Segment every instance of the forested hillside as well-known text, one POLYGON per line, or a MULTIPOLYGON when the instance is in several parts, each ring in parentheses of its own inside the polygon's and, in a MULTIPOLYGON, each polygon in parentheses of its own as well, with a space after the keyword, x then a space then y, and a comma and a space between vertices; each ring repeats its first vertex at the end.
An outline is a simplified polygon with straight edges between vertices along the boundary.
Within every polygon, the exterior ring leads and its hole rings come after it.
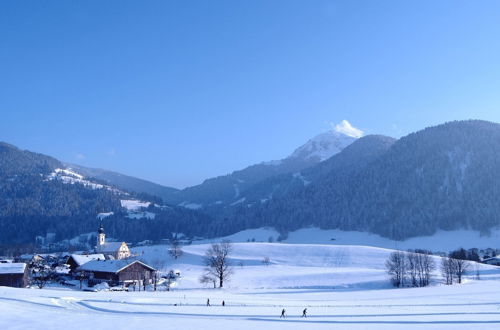
POLYGON ((377 152, 363 160, 361 153, 351 153, 352 149, 365 145, 367 139, 377 139, 373 137, 364 137, 326 162, 304 172, 311 182, 299 189, 294 189, 285 194, 254 207, 241 207, 234 215, 234 219, 251 227, 273 226, 284 231, 311 225, 327 228, 367 231, 396 239, 432 234, 438 229, 446 230, 468 228, 486 232, 491 228, 500 224, 500 171, 500 125, 482 121, 453 122, 423 130, 400 139, 393 144, 379 141, 375 144, 388 146, 387 151, 382 147, 377 152))
POLYGON ((200 213, 182 208, 160 205, 162 200, 154 196, 120 190, 94 178, 85 178, 77 173, 65 169, 62 163, 51 157, 19 149, 9 144, 0 143, 0 229, 0 245, 15 244, 33 244, 37 235, 45 236, 48 231, 56 233, 56 240, 68 239, 83 233, 95 231, 99 221, 97 217, 99 213, 114 213, 106 219, 106 224, 112 237, 134 241, 170 237, 172 232, 187 231, 197 232, 193 228, 200 228, 200 222, 211 222, 208 217, 200 213), (140 212, 132 214, 120 204, 122 199, 139 199, 147 202, 150 206, 144 216, 140 212))

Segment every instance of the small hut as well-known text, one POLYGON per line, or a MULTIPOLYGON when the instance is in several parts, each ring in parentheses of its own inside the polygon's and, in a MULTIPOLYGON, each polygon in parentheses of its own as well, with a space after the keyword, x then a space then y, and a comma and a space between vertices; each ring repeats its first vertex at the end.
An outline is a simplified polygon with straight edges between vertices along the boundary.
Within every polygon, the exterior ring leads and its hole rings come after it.
POLYGON ((29 279, 28 268, 25 263, 0 263, 0 286, 5 286, 22 288, 27 287, 29 283, 29 279))

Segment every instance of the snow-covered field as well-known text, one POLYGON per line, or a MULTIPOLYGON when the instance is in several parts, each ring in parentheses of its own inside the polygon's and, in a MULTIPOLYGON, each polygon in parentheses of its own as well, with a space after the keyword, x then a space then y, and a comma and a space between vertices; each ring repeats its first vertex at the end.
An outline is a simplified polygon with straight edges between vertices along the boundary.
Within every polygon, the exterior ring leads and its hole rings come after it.
MULTIPOLYGON (((342 245, 364 245, 403 250, 420 248, 424 248, 429 250, 447 252, 460 248, 500 248, 500 228, 494 229, 488 235, 483 235, 477 231, 471 230, 437 231, 433 236, 421 236, 408 239, 404 241, 397 241, 366 232, 349 231, 335 230, 325 230, 317 228, 305 228, 290 232, 283 242, 297 244, 319 244, 342 245)), ((279 236, 278 232, 271 228, 247 229, 224 238, 237 242, 244 242, 254 240, 258 242, 267 242, 271 237, 275 242, 279 236)), ((205 240, 204 242, 210 242, 210 240, 205 240)))
POLYGON ((0 329, 133 329, 137 328, 188 329, 403 329, 500 329, 500 271, 497 267, 482 265, 471 268, 480 270, 481 280, 473 280, 473 273, 463 285, 444 286, 437 275, 432 287, 397 289, 390 288, 383 264, 391 250, 362 246, 306 245, 295 244, 243 243, 234 245, 232 261, 235 266, 231 280, 223 290, 204 287, 197 281, 203 270, 201 258, 208 245, 192 245, 184 248, 185 255, 175 261, 167 256, 167 246, 136 247, 133 251, 152 264, 182 271, 182 278, 177 288, 170 292, 83 292, 60 288, 36 289, 19 289, 0 287, 0 329), (300 318, 303 308, 308 308, 308 318, 300 318), (271 264, 267 266, 262 263, 263 257, 270 257, 271 264), (280 320, 279 315, 284 307, 288 317, 280 320), (209 297, 212 307, 205 306, 209 297), (227 306, 220 306, 223 299, 227 306))

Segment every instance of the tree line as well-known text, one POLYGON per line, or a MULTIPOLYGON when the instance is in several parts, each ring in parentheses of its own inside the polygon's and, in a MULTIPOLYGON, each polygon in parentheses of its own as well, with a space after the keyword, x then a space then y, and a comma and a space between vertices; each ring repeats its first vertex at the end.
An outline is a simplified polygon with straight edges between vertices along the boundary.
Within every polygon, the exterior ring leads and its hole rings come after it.
MULTIPOLYGON (((410 250, 406 251, 396 251, 391 253, 386 263, 386 269, 394 287, 424 287, 430 285, 433 274, 436 269, 436 263, 434 257, 430 251, 422 250, 410 250)), ((471 265, 470 260, 476 259, 472 252, 461 248, 441 257, 440 262, 439 269, 446 285, 451 285, 455 283, 462 283, 465 273, 470 269, 471 265)))

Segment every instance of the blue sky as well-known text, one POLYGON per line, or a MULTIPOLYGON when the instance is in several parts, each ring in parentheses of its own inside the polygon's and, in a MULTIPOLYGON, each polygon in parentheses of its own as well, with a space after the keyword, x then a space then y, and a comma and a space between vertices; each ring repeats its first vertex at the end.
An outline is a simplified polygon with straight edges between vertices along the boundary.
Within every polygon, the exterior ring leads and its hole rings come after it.
POLYGON ((330 128, 330 124, 346 119, 367 133, 376 133, 399 137, 419 129, 451 120, 475 118, 500 122, 500 1, 319 1, 123 1, 6 1, 0 3, 0 139, 23 148, 51 155, 65 161, 109 169, 172 186, 182 187, 262 161, 283 158, 310 138, 330 128))

